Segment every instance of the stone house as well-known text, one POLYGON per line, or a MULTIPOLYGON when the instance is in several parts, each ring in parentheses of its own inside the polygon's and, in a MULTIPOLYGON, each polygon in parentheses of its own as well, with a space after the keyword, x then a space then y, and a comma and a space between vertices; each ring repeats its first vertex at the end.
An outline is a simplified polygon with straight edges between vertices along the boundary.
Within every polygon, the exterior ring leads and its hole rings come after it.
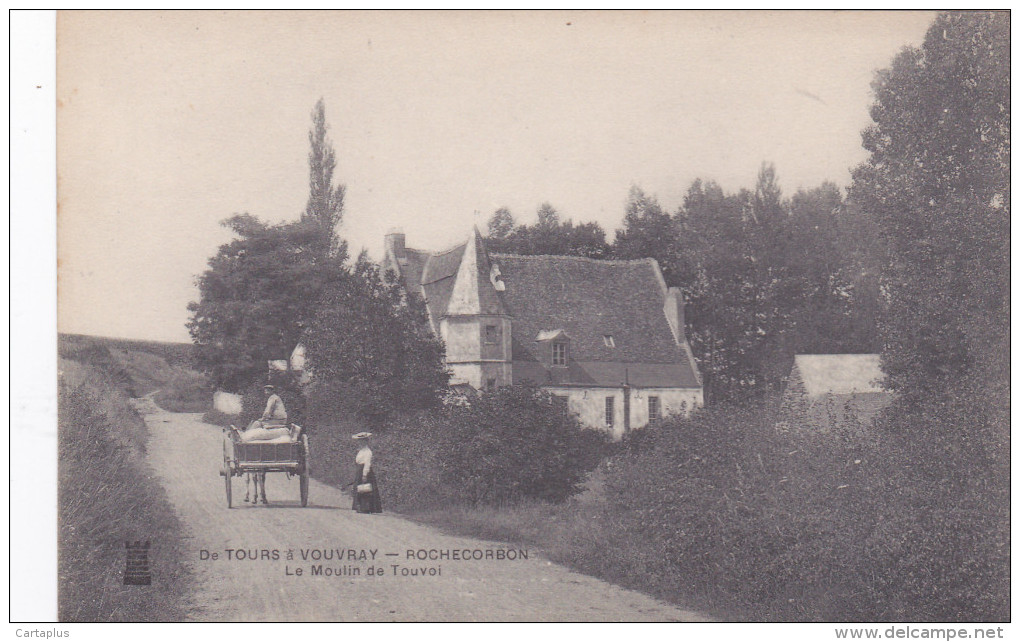
POLYGON ((383 267, 396 273, 405 288, 424 297, 432 330, 444 340, 453 384, 484 390, 529 380, 554 394, 554 400, 590 427, 606 430, 617 438, 656 419, 704 405, 702 382, 685 336, 683 301, 677 288, 667 288, 656 260, 598 260, 578 257, 489 254, 476 228, 466 242, 446 251, 432 252, 406 247, 404 233, 388 233, 383 267))

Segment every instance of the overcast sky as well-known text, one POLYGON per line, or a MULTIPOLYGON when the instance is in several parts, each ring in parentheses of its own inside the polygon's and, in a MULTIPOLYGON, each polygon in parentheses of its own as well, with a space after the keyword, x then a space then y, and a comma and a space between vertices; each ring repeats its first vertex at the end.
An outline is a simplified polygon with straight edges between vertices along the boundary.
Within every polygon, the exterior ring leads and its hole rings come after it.
POLYGON ((58 18, 59 330, 99 335, 188 341, 186 304, 198 296, 193 280, 229 235, 218 222, 241 211, 274 222, 297 218, 307 201, 307 133, 315 100, 324 97, 339 179, 348 186, 342 234, 355 254, 361 247, 380 259, 385 231, 401 227, 411 247, 440 250, 464 239, 474 223, 482 229, 494 209, 507 205, 520 222, 533 222, 538 204, 549 200, 566 219, 600 222, 611 240, 631 185, 638 185, 673 211, 694 178, 715 179, 727 192, 752 186, 762 161, 774 162, 785 194, 829 180, 845 187, 851 167, 865 159, 859 133, 869 123, 870 81, 904 45, 918 45, 934 15, 914 12, 474 13, 64 13, 58 18))

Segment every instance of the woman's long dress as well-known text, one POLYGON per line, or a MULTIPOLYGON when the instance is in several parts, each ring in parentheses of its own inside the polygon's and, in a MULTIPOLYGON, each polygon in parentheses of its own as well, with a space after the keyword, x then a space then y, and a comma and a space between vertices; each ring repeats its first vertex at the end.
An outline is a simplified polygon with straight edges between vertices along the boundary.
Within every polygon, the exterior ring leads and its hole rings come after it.
POLYGON ((370 465, 368 474, 364 474, 365 464, 356 464, 354 488, 354 495, 352 508, 360 513, 382 513, 381 499, 378 485, 375 474, 374 467, 370 465), (362 493, 357 492, 357 486, 364 483, 368 483, 372 484, 372 492, 362 493))

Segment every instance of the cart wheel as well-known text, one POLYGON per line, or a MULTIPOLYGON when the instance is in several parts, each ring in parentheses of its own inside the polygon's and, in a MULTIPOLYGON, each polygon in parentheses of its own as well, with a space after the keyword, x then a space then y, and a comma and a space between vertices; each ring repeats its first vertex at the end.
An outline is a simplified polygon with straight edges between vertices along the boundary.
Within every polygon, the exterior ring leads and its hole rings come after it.
POLYGON ((228 473, 224 475, 225 485, 226 497, 228 509, 232 507, 232 477, 228 466, 228 462, 225 461, 224 464, 228 473))
POLYGON ((310 455, 307 435, 302 435, 302 441, 304 449, 304 460, 299 479, 301 506, 307 507, 309 488, 310 466, 310 455))
POLYGON ((225 437, 223 443, 223 467, 221 471, 225 481, 225 489, 228 509, 232 507, 232 475, 231 460, 227 442, 227 437, 225 437))
POLYGON ((310 477, 310 454, 308 438, 307 434, 302 434, 301 439, 303 444, 304 454, 304 469, 310 477))

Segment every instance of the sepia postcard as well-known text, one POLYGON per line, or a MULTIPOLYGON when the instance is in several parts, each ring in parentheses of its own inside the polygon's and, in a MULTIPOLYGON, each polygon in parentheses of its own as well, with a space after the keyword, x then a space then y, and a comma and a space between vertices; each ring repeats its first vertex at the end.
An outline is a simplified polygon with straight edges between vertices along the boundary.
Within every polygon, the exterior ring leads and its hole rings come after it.
POLYGON ((1009 609, 1009 12, 882 11, 61 11, 56 14, 57 312, 58 316, 56 628, 80 622, 670 622, 706 638, 717 622, 833 623, 810 634, 832 637, 1002 637, 1009 609))

